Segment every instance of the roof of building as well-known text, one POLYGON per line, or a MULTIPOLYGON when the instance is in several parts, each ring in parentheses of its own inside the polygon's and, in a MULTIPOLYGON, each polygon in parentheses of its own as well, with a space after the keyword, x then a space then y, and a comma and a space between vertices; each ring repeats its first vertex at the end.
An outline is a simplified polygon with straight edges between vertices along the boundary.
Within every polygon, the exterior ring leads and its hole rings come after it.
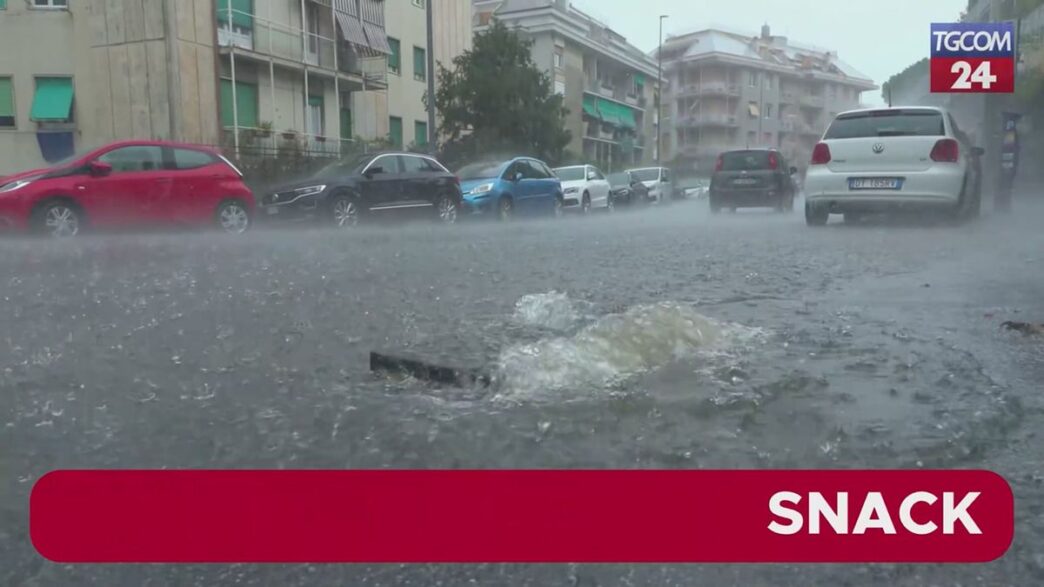
POLYGON ((618 57, 622 56, 631 61, 631 65, 650 73, 655 71, 656 67, 655 61, 645 52, 627 41, 625 37, 604 23, 575 7, 567 0, 475 0, 474 5, 476 12, 492 13, 501 18, 509 17, 514 13, 521 13, 553 9, 558 18, 558 27, 562 28, 561 32, 587 44, 600 48, 611 55, 615 53, 618 57), (599 31, 600 37, 593 36, 593 30, 599 31))
POLYGON ((836 52, 791 42, 785 37, 771 35, 767 25, 759 36, 717 28, 710 28, 668 38, 664 44, 664 58, 666 62, 694 60, 719 55, 760 63, 766 67, 793 70, 795 74, 814 73, 837 77, 868 89, 876 88, 871 78, 838 58, 836 52))

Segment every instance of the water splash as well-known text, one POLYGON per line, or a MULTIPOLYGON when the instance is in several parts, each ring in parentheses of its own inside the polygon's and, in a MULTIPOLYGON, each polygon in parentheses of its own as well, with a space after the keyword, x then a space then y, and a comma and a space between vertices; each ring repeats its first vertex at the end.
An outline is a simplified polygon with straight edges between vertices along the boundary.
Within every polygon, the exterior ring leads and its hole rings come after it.
POLYGON ((548 293, 532 294, 524 296, 516 303, 513 319, 516 323, 527 327, 540 328, 557 331, 566 331, 578 325, 583 318, 579 305, 566 294, 554 291, 548 293))
POLYGON ((579 390, 611 388, 630 378, 662 367, 676 360, 690 357, 720 339, 722 330, 718 324, 686 305, 671 302, 636 306, 622 313, 605 316, 584 327, 576 335, 544 339, 534 343, 514 345, 501 351, 496 366, 499 398, 530 397, 542 393, 579 390))

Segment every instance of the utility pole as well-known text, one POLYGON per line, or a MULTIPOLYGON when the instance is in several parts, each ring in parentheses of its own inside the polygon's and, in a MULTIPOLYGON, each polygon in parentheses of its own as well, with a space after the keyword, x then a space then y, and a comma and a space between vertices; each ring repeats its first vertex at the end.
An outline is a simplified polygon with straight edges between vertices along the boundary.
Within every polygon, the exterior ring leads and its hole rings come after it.
POLYGON ((434 0, 426 0, 427 32, 427 80, 428 150, 431 155, 437 153, 437 139, 435 95, 435 68, 434 45, 434 0))
POLYGON ((661 166, 662 158, 662 145, 663 103, 664 97, 663 88, 662 59, 663 37, 663 21, 669 17, 666 15, 659 16, 659 39, 658 56, 657 92, 656 145, 656 163, 657 167, 661 166))

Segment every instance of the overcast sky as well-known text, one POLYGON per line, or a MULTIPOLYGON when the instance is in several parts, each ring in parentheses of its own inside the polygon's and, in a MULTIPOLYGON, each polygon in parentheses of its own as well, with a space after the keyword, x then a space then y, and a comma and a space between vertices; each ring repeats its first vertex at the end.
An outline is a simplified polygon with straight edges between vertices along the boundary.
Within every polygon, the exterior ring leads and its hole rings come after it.
MULTIPOLYGON (((928 56, 930 23, 935 22, 956 22, 968 0, 590 0, 571 0, 577 7, 604 22, 642 50, 651 51, 658 43, 658 14, 670 15, 664 26, 664 36, 715 26, 720 26, 756 34, 767 21, 773 34, 786 36, 794 42, 838 51, 839 58, 870 77, 879 85, 909 65, 928 56)), ((864 101, 871 104, 881 103, 880 91, 864 93, 864 101)))

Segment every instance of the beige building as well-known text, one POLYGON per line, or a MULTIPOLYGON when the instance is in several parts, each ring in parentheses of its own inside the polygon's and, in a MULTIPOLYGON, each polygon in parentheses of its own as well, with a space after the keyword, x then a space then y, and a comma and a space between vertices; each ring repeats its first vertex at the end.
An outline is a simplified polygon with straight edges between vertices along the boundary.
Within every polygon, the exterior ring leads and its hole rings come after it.
MULTIPOLYGON (((0 0, 0 55, 20 55, 19 59, 0 60, 0 174, 39 166, 116 139, 145 138, 177 140, 265 154, 292 146, 308 154, 334 156, 347 150, 356 137, 371 139, 388 137, 405 146, 416 143, 418 131, 426 131, 427 114, 422 100, 428 69, 417 70, 417 56, 426 51, 426 0, 27 0, 0 0), (49 39, 47 51, 23 51, 41 37, 49 39)), ((470 4, 468 0, 440 0, 435 3, 435 57, 447 62, 470 46, 470 4)))
POLYGON ((564 96, 565 107, 570 111, 565 125, 573 136, 570 151, 607 172, 651 162, 655 159, 655 101, 657 63, 614 31, 575 7, 567 0, 474 0, 474 23, 476 33, 485 31, 494 18, 517 30, 532 42, 532 61, 552 79, 554 91, 564 96))
POLYGON ((837 113, 859 107, 861 92, 877 89, 868 77, 841 61, 835 53, 794 44, 784 37, 773 36, 767 24, 758 37, 711 29, 669 38, 663 46, 664 69, 668 87, 665 103, 665 159, 672 159, 690 171, 705 172, 713 169, 714 158, 724 150, 739 148, 775 147, 800 166, 808 159, 815 144, 837 113))

